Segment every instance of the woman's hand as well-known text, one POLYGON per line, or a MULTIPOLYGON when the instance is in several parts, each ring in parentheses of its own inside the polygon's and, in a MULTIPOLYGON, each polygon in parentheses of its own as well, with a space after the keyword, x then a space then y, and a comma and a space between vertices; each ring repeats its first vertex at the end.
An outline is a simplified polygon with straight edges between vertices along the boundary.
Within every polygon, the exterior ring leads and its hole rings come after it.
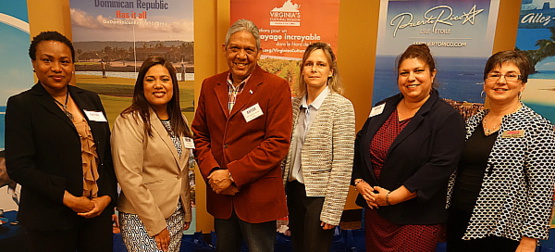
POLYGON ((386 206, 395 205, 411 199, 416 198, 418 192, 411 192, 403 185, 398 188, 392 191, 390 191, 384 188, 377 186, 373 187, 374 191, 372 193, 376 203, 380 206, 386 206))
POLYGON ((379 206, 388 206, 391 204, 390 200, 388 205, 388 198, 387 194, 391 192, 390 191, 384 188, 377 186, 376 185, 373 189, 376 191, 371 193, 373 194, 373 196, 375 199, 376 204, 379 206))
POLYGON ((184 222, 183 230, 188 230, 190 227, 191 222, 184 222))
POLYGON ((361 181, 357 183, 356 188, 365 200, 367 204, 370 209, 378 208, 378 206, 375 202, 375 199, 373 195, 373 187, 364 181, 361 181))
POLYGON ((518 247, 517 246, 516 252, 533 252, 536 250, 537 240, 537 239, 526 237, 522 237, 518 247))
POLYGON ((81 197, 77 197, 73 195, 67 191, 64 192, 63 200, 63 204, 68 207, 71 208, 74 212, 78 213, 82 213, 90 211, 94 208, 94 204, 91 200, 86 197, 82 196, 81 197))
POLYGON ((168 228, 164 228, 160 233, 154 236, 157 246, 157 248, 163 251, 167 251, 169 246, 170 239, 170 235, 168 230, 166 229, 168 228))
POLYGON ((94 208, 91 210, 87 212, 82 213, 78 213, 78 215, 87 218, 87 219, 96 217, 100 215, 109 204, 111 201, 111 197, 106 195, 100 197, 94 198, 90 201, 94 203, 94 208))
POLYGON ((322 221, 321 224, 321 228, 322 226, 323 230, 328 230, 333 229, 337 226, 329 224, 328 224, 322 221))

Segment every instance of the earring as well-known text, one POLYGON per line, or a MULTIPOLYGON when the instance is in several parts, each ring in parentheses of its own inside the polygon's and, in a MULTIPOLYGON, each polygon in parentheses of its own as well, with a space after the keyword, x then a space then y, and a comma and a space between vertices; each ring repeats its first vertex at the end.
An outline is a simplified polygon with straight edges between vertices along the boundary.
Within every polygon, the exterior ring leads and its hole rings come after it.
POLYGON ((485 94, 484 96, 485 92, 482 90, 480 94, 480 96, 482 100, 485 100, 485 94))
POLYGON ((522 99, 522 92, 519 92, 518 95, 519 101, 523 100, 522 99))

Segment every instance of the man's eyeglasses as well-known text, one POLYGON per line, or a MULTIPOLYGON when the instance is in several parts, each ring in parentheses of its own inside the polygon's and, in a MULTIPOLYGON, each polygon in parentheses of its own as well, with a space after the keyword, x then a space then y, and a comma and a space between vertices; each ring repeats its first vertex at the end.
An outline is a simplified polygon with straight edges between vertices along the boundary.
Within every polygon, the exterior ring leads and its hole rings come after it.
POLYGON ((502 77, 504 77, 507 82, 515 82, 519 80, 522 80, 522 76, 515 73, 508 73, 504 74, 498 73, 488 73, 486 76, 486 80, 489 81, 497 81, 502 77))

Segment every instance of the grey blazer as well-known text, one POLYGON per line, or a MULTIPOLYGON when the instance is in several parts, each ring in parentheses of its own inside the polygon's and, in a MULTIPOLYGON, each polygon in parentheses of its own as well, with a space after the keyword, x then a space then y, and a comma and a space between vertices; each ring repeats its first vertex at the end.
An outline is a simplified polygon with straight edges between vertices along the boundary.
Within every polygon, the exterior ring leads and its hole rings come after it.
MULTIPOLYGON (((302 171, 304 179, 307 197, 325 197, 323 208, 320 216, 320 220, 333 225, 338 225, 343 211, 350 183, 354 152, 355 126, 354 108, 349 100, 337 93, 330 92, 323 102, 313 123, 307 134, 301 153, 302 171)), ((302 98, 296 97, 292 99, 293 106, 293 132, 296 127, 302 98)), ((287 156, 283 163, 284 167, 283 179, 285 185, 291 168, 292 148, 290 148, 287 156)), ((295 146, 297 140, 291 139, 291 146, 295 146)))

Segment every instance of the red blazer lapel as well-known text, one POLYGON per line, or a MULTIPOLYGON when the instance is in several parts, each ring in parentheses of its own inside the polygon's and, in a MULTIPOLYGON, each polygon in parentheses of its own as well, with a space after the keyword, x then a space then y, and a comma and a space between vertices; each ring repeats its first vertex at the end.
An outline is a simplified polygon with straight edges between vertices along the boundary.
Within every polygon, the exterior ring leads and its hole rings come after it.
POLYGON ((214 91, 217 97, 218 102, 221 108, 225 115, 229 118, 228 103, 229 98, 228 89, 228 85, 225 79, 221 80, 220 79, 214 89, 214 91))
POLYGON ((258 65, 254 71, 253 71, 252 75, 246 84, 242 91, 240 95, 237 96, 236 102, 230 114, 230 117, 234 116, 238 112, 246 109, 246 106, 256 92, 258 85, 263 84, 263 71, 258 65))

